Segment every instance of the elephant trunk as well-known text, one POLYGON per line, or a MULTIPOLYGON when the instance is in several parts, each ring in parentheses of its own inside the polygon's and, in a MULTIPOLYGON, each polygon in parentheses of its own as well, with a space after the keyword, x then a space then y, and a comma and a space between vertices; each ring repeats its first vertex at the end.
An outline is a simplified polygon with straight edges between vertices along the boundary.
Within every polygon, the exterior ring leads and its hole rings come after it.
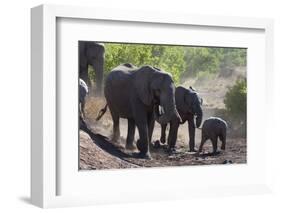
POLYGON ((203 115, 201 107, 200 107, 196 114, 196 127, 199 128, 202 122, 202 119, 203 115))
POLYGON ((98 64, 95 66, 96 70, 96 83, 97 95, 100 96, 102 95, 103 80, 104 64, 104 58, 102 58, 99 60, 99 64, 98 64))
POLYGON ((174 118, 178 119, 180 123, 181 122, 182 122, 181 118, 177 110, 174 102, 172 101, 168 104, 163 104, 164 113, 163 114, 159 113, 159 109, 157 105, 158 114, 157 112, 156 115, 156 121, 161 124, 166 124, 174 118))

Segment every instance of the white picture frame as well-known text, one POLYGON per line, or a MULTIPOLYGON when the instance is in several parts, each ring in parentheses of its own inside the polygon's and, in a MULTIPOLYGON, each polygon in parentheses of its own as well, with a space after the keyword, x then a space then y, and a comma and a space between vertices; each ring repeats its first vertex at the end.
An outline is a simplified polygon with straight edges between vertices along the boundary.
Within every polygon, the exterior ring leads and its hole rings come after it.
MULTIPOLYGON (((163 26, 167 29, 176 26, 191 26, 214 29, 218 28, 231 32, 235 30, 255 30, 263 33, 261 40, 264 46, 263 59, 263 66, 260 75, 264 77, 256 80, 263 83, 265 90, 263 94, 264 102, 257 111, 264 112, 265 108, 272 109, 273 101, 269 91, 273 88, 273 20, 265 19, 234 17, 224 17, 166 13, 146 11, 116 11, 106 8, 90 8, 66 6, 42 5, 31 9, 31 51, 32 61, 31 80, 32 84, 31 91, 31 166, 31 199, 32 203, 43 208, 65 206, 87 205, 103 203, 134 202, 149 200, 175 199, 201 196, 226 195, 237 195, 270 192, 271 188, 270 143, 270 129, 266 126, 266 131, 258 133, 262 136, 259 140, 266 139, 265 147, 267 151, 261 159, 265 161, 258 171, 264 174, 251 183, 245 180, 232 184, 225 182, 213 184, 208 184, 209 178, 205 178, 206 182, 199 187, 192 188, 185 183, 185 176, 181 177, 183 168, 147 169, 124 171, 98 171, 98 175, 87 174, 88 178, 93 178, 93 182, 104 178, 108 181, 113 180, 114 175, 125 175, 134 178, 151 178, 160 179, 165 172, 169 178, 178 177, 178 182, 183 186, 180 188, 170 183, 165 183, 165 190, 160 187, 163 182, 150 186, 151 191, 148 196, 145 192, 136 193, 130 185, 123 187, 127 189, 113 189, 109 194, 107 188, 103 194, 100 188, 93 194, 83 194, 85 190, 77 194, 58 194, 58 174, 61 168, 58 164, 59 154, 57 144, 57 94, 58 82, 56 74, 57 68, 57 36, 58 22, 60 18, 72 20, 76 19, 83 20, 116 21, 120 24, 128 22, 145 25, 151 24, 163 26)), ((205 179, 197 175, 203 170, 196 167, 185 167, 186 170, 190 170, 190 178, 205 179)), ((215 172, 235 170, 235 165, 226 170, 221 168, 205 167, 202 174, 215 172)), ((248 166, 243 166, 238 170, 247 174, 247 170, 256 163, 250 161, 248 166)), ((255 86, 253 79, 249 86, 252 92, 255 86)), ((263 121, 269 123, 272 118, 268 117, 263 121)), ((257 110, 252 107, 248 107, 248 111, 257 110)), ((250 122, 254 125, 254 120, 251 116, 250 122)), ((249 146, 250 151, 256 148, 249 146)), ((76 179, 69 177, 70 182, 76 179)), ((72 182, 73 186, 78 183, 72 182)), ((196 44, 200 46, 200 41, 196 44)), ((77 158, 78 154, 73 157, 77 158)), ((145 186, 140 186, 145 189, 145 186)))

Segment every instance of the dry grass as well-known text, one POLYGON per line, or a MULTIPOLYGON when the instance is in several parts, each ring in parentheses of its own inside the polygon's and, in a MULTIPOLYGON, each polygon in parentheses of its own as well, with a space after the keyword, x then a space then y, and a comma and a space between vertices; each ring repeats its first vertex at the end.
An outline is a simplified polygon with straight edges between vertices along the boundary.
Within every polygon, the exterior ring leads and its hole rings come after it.
POLYGON ((86 102, 85 106, 85 110, 86 118, 87 122, 93 125, 97 122, 99 122, 99 124, 105 128, 111 128, 112 126, 112 121, 109 109, 107 111, 99 121, 96 121, 96 118, 100 110, 105 106, 106 102, 105 98, 103 97, 98 97, 88 96, 86 102))
POLYGON ((227 77, 227 78, 216 76, 215 78, 209 79, 200 80, 196 78, 188 78, 182 81, 182 85, 187 88, 190 86, 194 87, 197 90, 204 101, 204 107, 211 108, 221 109, 225 109, 225 106, 223 101, 228 88, 233 86, 238 78, 242 78, 246 77, 246 72, 245 67, 237 67, 231 76, 227 77))

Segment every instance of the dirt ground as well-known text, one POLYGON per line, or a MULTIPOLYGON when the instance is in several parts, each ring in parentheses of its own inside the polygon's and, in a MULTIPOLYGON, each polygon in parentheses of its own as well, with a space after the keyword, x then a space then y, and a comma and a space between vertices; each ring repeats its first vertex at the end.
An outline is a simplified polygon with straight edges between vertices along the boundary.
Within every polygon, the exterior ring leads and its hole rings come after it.
MULTIPOLYGON (((138 150, 132 151, 125 150, 125 140, 124 136, 119 143, 112 142, 109 137, 105 137, 102 135, 95 133, 95 128, 91 128, 91 133, 88 134, 80 129, 80 169, 108 169, 125 168, 148 167, 178 166, 196 165, 225 164, 232 163, 230 164, 246 163, 246 140, 242 138, 230 139, 227 140, 227 146, 226 150, 215 155, 211 155, 212 148, 210 142, 205 144, 204 149, 204 153, 199 156, 194 153, 190 153, 186 150, 188 149, 187 140, 178 140, 177 145, 177 153, 170 155, 166 150, 166 145, 161 145, 160 148, 151 148, 152 161, 138 158, 136 154, 138 150)), ((196 140, 196 146, 198 147, 199 140, 196 140)))
MULTIPOLYGON (((240 135, 234 134, 235 128, 228 129, 228 135, 226 143, 226 151, 221 151, 215 155, 211 155, 212 149, 211 142, 207 141, 204 146, 202 154, 198 156, 194 153, 188 152, 188 126, 187 122, 179 127, 177 142, 176 147, 177 152, 171 155, 167 151, 167 146, 161 144, 159 148, 151 147, 152 160, 139 159, 136 154, 138 150, 129 151, 124 148, 127 134, 127 119, 120 119, 120 128, 121 136, 120 141, 111 141, 112 127, 112 121, 109 109, 99 121, 94 121, 99 111, 105 104, 105 98, 87 97, 85 112, 86 110, 86 120, 87 128, 80 130, 80 169, 109 169, 124 168, 147 167, 179 166, 196 165, 225 164, 238 164, 247 162, 247 148, 246 137, 240 135)), ((203 100, 203 121, 207 118, 216 115, 216 111, 224 108, 223 99, 228 87, 233 85, 238 77, 245 76, 245 70, 238 68, 235 74, 227 78, 222 78, 210 79, 206 82, 199 82, 192 79, 188 79, 182 84, 187 88, 191 85, 196 88, 203 100)), ((160 139, 161 131, 160 125, 156 121, 152 139, 152 143, 160 139)), ((196 129, 195 141, 197 149, 201 141, 201 129, 196 129)), ((139 137, 136 129, 135 140, 139 137)), ((221 144, 219 141, 218 145, 219 149, 221 144)), ((168 127, 166 135, 168 136, 168 127)), ((229 123, 232 121, 226 121, 229 123)))

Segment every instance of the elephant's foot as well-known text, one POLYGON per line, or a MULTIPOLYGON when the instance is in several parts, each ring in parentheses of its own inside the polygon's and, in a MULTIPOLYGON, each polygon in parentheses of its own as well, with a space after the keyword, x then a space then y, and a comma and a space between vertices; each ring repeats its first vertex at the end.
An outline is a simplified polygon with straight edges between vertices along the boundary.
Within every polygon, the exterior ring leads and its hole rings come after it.
POLYGON ((140 152, 139 154, 138 152, 138 157, 143 159, 152 160, 151 154, 148 152, 144 153, 140 152))
POLYGON ((161 141, 157 140, 153 143, 153 148, 155 149, 159 149, 161 147, 160 142, 161 141))
POLYGON ((168 154, 171 155, 178 153, 177 152, 175 147, 168 147, 168 154))
POLYGON ((110 141, 112 144, 121 145, 121 143, 119 139, 115 139, 113 137, 110 141))
POLYGON ((166 143, 166 139, 162 137, 161 136, 160 141, 163 145, 164 144, 166 143))
POLYGON ((214 151, 210 154, 213 156, 221 154, 221 152, 216 150, 217 151, 214 151))
POLYGON ((120 137, 121 136, 118 136, 114 135, 111 139, 110 141, 115 144, 121 144, 120 137))
POLYGON ((138 139, 136 143, 136 145, 139 151, 145 153, 143 152, 147 152, 148 148, 147 146, 138 139))
POLYGON ((134 151, 134 149, 135 151, 137 147, 133 144, 131 143, 127 144, 126 144, 125 148, 128 150, 134 151))
POLYGON ((221 148, 221 150, 225 150, 225 146, 222 145, 221 148))
POLYGON ((145 143, 143 143, 139 140, 138 139, 136 144, 139 151, 140 151, 139 156, 141 158, 148 159, 152 159, 149 151, 148 146, 145 145, 145 143))
POLYGON ((154 148, 154 144, 151 142, 149 142, 149 149, 150 149, 154 148))
POLYGON ((197 152, 199 151, 194 148, 191 149, 189 149, 188 152, 197 152))

